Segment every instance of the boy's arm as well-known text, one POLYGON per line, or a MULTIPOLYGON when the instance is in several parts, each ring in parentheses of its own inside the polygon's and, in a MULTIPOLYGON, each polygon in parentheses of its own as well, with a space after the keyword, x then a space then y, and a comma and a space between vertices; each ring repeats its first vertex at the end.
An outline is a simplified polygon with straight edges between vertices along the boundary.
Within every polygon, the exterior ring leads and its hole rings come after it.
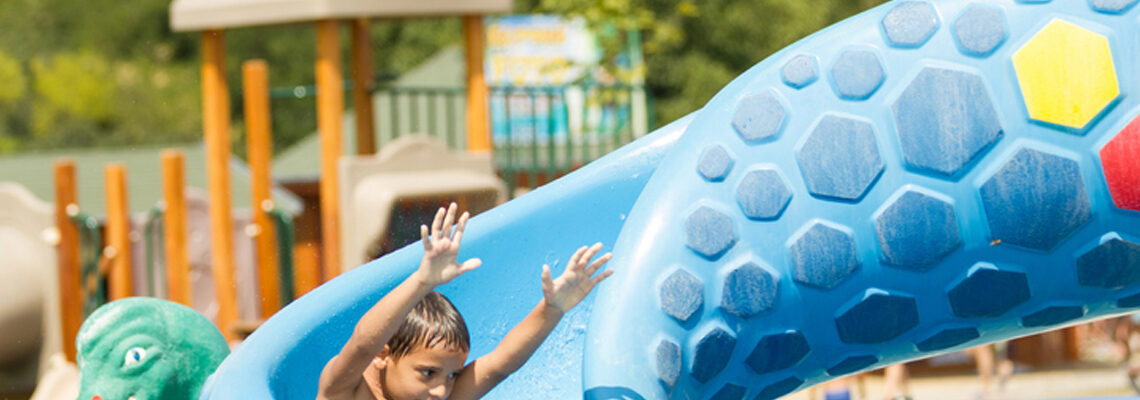
POLYGON ((571 258, 564 273, 557 279, 552 280, 549 267, 544 264, 542 278, 544 298, 524 319, 510 331, 493 351, 474 361, 461 372, 449 398, 454 400, 477 399, 483 396, 508 376, 520 368, 528 360, 558 323, 564 314, 578 304, 600 282, 613 273, 612 269, 593 276, 611 257, 609 252, 590 264, 590 261, 602 247, 600 242, 589 248, 583 246, 571 258))
POLYGON ((455 219, 457 205, 453 202, 445 213, 443 207, 438 211, 432 224, 430 237, 426 225, 421 225, 421 237, 426 251, 418 269, 367 311, 357 324, 352 335, 338 354, 332 358, 320 375, 318 399, 338 398, 351 394, 358 386, 362 379, 362 373, 398 329, 411 308, 436 287, 453 279, 463 273, 478 267, 482 263, 478 258, 467 260, 461 266, 457 262, 457 256, 468 216, 466 212, 461 216, 453 235, 451 227, 455 219))

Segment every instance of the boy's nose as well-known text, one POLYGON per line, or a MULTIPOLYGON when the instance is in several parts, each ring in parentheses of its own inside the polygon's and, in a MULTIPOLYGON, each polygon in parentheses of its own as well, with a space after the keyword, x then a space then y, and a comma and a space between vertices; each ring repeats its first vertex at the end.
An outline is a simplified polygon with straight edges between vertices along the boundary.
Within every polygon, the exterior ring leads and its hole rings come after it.
POLYGON ((435 386, 429 390, 430 397, 434 400, 439 400, 446 399, 449 393, 449 389, 448 385, 441 384, 435 386))

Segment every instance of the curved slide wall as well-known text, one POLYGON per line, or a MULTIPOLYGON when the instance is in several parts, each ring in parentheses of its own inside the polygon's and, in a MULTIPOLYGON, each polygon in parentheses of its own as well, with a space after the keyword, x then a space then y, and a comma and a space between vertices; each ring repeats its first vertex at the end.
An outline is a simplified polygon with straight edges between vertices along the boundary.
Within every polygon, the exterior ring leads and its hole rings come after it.
MULTIPOLYGON (((471 220, 463 257, 480 256, 486 265, 442 289, 466 316, 473 335, 473 357, 485 353, 539 300, 539 265, 557 262, 577 246, 599 240, 613 245, 615 275, 566 319, 523 370, 490 394, 490 398, 773 398, 837 376, 1133 310, 1140 306, 1140 110, 1134 94, 1140 87, 1140 8, 1135 0, 1043 1, 947 1, 892 1, 800 41, 742 74, 701 110, 558 181, 471 220)), ((280 312, 231 355, 212 378, 202 398, 313 398, 320 369, 347 338, 357 317, 415 267, 421 251, 412 246, 343 275, 280 312)))

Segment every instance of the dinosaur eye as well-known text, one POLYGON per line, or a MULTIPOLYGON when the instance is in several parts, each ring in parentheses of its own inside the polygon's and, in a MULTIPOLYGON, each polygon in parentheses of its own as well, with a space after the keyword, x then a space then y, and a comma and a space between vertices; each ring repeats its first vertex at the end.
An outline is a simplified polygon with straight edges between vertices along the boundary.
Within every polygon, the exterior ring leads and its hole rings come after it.
POLYGON ((140 363, 146 356, 146 349, 139 347, 133 347, 126 352, 124 363, 124 366, 132 366, 140 363))

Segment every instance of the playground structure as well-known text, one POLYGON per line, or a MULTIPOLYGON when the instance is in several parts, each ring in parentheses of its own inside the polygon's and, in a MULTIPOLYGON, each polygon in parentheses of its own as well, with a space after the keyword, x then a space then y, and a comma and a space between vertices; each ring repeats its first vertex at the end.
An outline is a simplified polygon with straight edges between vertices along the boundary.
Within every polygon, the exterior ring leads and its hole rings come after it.
MULTIPOLYGON (((1137 49, 1116 39, 1135 36, 1136 1, 1080 3, 891 2, 796 44, 751 69, 699 111, 562 179, 471 220, 464 250, 483 258, 487 266, 443 289, 466 316, 473 333, 472 356, 487 352, 536 295, 535 285, 524 278, 581 242, 614 243, 616 277, 563 322, 525 369, 488 397, 509 399, 521 392, 544 398, 589 398, 744 397, 771 398, 838 376, 1136 309, 1137 232, 1135 154, 1139 150, 1135 76, 1117 73, 1135 64, 1137 49), (1037 61, 1091 50, 1089 66, 1050 71, 1037 61), (920 128, 931 129, 950 141, 914 134, 920 128), (1071 97, 1048 92, 1062 82, 1071 97), (958 118, 922 119, 942 112, 958 118)), ((411 271, 419 255, 413 245, 326 284, 268 321, 216 371, 202 398, 312 398, 319 369, 343 342, 361 312, 411 271)))
MULTIPOLYGON (((74 350, 74 338, 63 340, 61 304, 72 304, 80 317, 105 302, 110 295, 153 296, 177 300, 213 319, 218 309, 209 261, 208 204, 201 190, 206 176, 192 171, 186 175, 180 167, 185 157, 193 164, 205 159, 202 149, 191 146, 163 151, 161 164, 157 149, 71 151, 61 158, 61 153, 38 153, 6 158, 0 163, 0 180, 20 182, 3 184, 4 202, 0 227, 5 233, 0 249, 6 259, 5 280, 15 286, 9 288, 12 299, 0 313, 11 347, 4 349, 26 354, 17 360, 8 359, 0 367, 6 394, 26 392, 48 376, 56 376, 61 383, 44 387, 50 391, 78 383, 67 377, 66 344, 74 350), (73 275, 57 274, 57 251, 75 249, 73 275), (121 261, 131 281, 111 283, 105 279, 114 264, 110 261, 121 261), (103 228, 116 219, 129 228, 118 231, 119 241, 104 248, 113 235, 103 228), (51 204, 37 199, 52 198, 55 193, 70 199, 56 211, 51 204), (131 186, 124 184, 128 166, 134 167, 131 186), (78 234, 65 244, 62 232, 68 229, 78 234), (90 173, 113 177, 104 183, 90 173), (164 199, 162 190, 164 185, 171 190, 164 199), (58 289, 70 284, 67 293, 58 289)), ((253 239, 244 233, 251 222, 251 214, 241 209, 234 213, 236 276, 243 322, 259 319, 258 288, 255 282, 253 239)), ((268 189, 278 214, 285 217, 298 211, 298 201, 280 188, 268 189)), ((240 168, 232 178, 244 186, 250 181, 240 168)), ((236 199, 249 199, 247 189, 233 192, 236 199)), ((59 398, 63 394, 37 397, 47 399, 59 398)))
POLYGON ((344 241, 341 258, 349 265, 358 265, 373 259, 368 254, 382 255, 419 239, 419 223, 432 214, 441 199, 455 199, 473 214, 482 213, 506 201, 506 187, 497 176, 488 158, 451 153, 438 141, 420 136, 405 136, 386 147, 374 157, 346 157, 341 160, 339 173, 342 178, 341 209, 346 215, 359 217, 346 218, 341 225, 344 241), (416 213, 408 205, 420 202, 425 202, 416 213))
POLYGON ((0 242, 8 249, 22 249, 22 251, 0 251, 0 264, 5 266, 0 277, 0 290, 7 296, 0 306, 0 326, 8 327, 0 332, 0 343, 27 344, 0 348, 0 366, 17 366, 14 368, 4 368, 0 379, 12 386, 21 382, 32 382, 45 373, 51 356, 59 352, 61 344, 58 311, 59 295, 55 268, 43 268, 45 262, 50 264, 55 258, 54 252, 47 240, 52 233, 53 217, 50 205, 38 200, 24 188, 10 183, 2 183, 0 187, 0 242))
MULTIPOLYGON (((1036 2, 891 1, 793 45, 749 70, 697 112, 565 177, 470 220, 464 250, 483 259, 484 267, 442 289, 465 315, 472 333, 472 357, 489 351, 509 326, 539 294, 523 279, 581 242, 613 242, 615 276, 562 323, 522 371, 487 396, 508 399, 523 393, 536 398, 775 398, 834 377, 1132 311, 1139 306, 1140 254, 1135 157, 1140 147, 1136 76, 1124 72, 1136 66, 1137 1, 1036 2)), ((253 397, 312 398, 320 368, 341 347, 361 313, 414 269, 421 251, 412 245, 330 281, 269 320, 217 369, 201 398, 253 397)))

